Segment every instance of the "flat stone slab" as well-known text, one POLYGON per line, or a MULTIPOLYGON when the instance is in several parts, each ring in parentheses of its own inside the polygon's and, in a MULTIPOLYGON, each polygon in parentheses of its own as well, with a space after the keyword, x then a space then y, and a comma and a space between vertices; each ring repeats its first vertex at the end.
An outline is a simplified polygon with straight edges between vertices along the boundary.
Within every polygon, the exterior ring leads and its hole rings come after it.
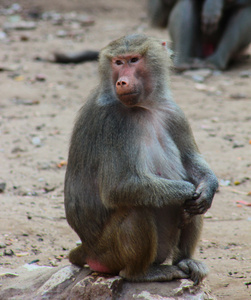
POLYGON ((0 277, 1 283, 0 300, 5 300, 10 299, 21 300, 32 299, 36 300, 45 299, 49 300, 60 299, 70 300, 72 299, 101 300, 127 300, 131 299, 156 300, 212 300, 216 299, 211 293, 208 287, 204 283, 198 286, 194 286, 192 281, 186 279, 169 282, 139 283, 132 283, 125 281, 121 276, 113 276, 101 274, 95 272, 91 272, 89 268, 81 268, 71 265, 55 268, 51 267, 32 265, 27 264, 14 270, 12 269, 0 268, 0 277))

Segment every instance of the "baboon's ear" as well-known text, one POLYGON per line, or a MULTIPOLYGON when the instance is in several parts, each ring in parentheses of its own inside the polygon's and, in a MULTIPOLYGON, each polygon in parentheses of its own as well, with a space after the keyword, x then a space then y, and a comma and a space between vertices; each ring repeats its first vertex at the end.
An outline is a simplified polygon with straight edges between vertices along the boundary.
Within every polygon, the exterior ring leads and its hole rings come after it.
POLYGON ((168 53, 170 58, 173 59, 174 55, 174 52, 168 47, 168 43, 165 41, 164 41, 161 43, 163 47, 168 53))
POLYGON ((167 44, 167 42, 166 41, 162 41, 162 43, 161 43, 164 48, 167 49, 168 49, 167 44))

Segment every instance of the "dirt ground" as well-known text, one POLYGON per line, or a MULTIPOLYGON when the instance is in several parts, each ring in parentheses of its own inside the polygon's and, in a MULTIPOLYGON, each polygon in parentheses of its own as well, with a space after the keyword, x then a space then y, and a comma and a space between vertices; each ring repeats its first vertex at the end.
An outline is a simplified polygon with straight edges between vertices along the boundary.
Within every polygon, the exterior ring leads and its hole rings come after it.
MULTIPOLYGON (((63 199, 63 185, 69 140, 74 120, 77 112, 98 80, 97 62, 75 65, 60 65, 34 59, 38 57, 50 57, 54 50, 75 51, 86 49, 99 49, 111 41, 125 34, 134 32, 143 33, 168 40, 167 30, 152 29, 147 20, 145 1, 86 0, 82 1, 73 0, 39 1, 34 11, 34 1, 23 0, 18 2, 21 6, 21 12, 16 5, 10 10, 3 10, 15 1, 1 1, 0 8, 0 159, 0 183, 6 183, 6 188, 0 195, 1 210, 0 217, 0 267, 13 268, 35 260, 40 265, 63 265, 68 263, 66 256, 69 250, 75 246, 78 237, 69 227, 65 218, 63 199), (14 24, 20 17, 35 22, 36 28, 31 30, 20 30, 10 29, 5 32, 2 28, 8 23, 14 24), (47 12, 53 9, 61 14, 46 14, 35 20, 26 17, 32 7, 33 17, 36 11, 47 12), (83 26, 79 17, 86 14, 95 24, 83 26)), ((197 143, 202 153, 215 172, 221 184, 212 207, 205 217, 204 228, 196 254, 197 258, 204 261, 210 269, 210 274, 206 280, 217 299, 248 299, 251 295, 251 207, 236 202, 245 201, 250 203, 251 179, 251 57, 245 61, 236 64, 226 72, 214 72, 202 83, 198 83, 192 78, 172 73, 171 77, 173 94, 175 99, 185 112, 191 123, 197 143)), ((251 55, 251 47, 247 50, 251 55)))

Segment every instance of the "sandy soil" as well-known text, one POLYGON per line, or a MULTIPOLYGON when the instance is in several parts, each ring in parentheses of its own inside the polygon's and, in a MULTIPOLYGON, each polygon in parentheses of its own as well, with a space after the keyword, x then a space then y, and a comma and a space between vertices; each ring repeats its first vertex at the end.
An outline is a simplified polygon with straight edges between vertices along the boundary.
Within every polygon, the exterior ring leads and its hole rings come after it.
MULTIPOLYGON (((63 202, 63 185, 69 138, 76 114, 89 93, 96 84, 98 75, 96 61, 80 65, 59 65, 48 62, 35 61, 35 57, 48 57, 55 49, 73 51, 84 49, 99 49, 111 41, 126 33, 141 32, 164 39, 168 38, 166 30, 154 29, 150 27, 146 17, 145 1, 122 1, 108 0, 104 2, 87 0, 83 1, 47 1, 39 2, 37 7, 44 11, 55 10, 67 17, 62 22, 47 18, 35 20, 36 28, 32 30, 9 30, 6 36, 0 35, 0 166, 0 182, 6 182, 6 189, 0 196, 1 207, 0 220, 0 265, 11 268, 36 260, 39 265, 62 265, 68 263, 66 256, 69 250, 74 247, 78 237, 70 228, 66 222, 63 202), (87 15, 95 20, 93 26, 84 26, 65 13, 76 10, 79 15, 87 15)), ((251 70, 251 58, 223 73, 215 72, 201 84, 183 75, 171 74, 172 86, 174 98, 185 112, 191 123, 195 137, 201 151, 217 175, 221 183, 220 189, 216 196, 212 207, 205 217, 204 229, 196 254, 197 258, 205 261, 210 269, 210 274, 206 281, 218 299, 248 299, 251 295, 251 207, 236 203, 241 200, 251 203, 251 198, 247 195, 251 190, 251 77, 241 77, 242 71, 251 70)), ((0 17, 0 28, 7 22, 15 22, 15 18, 2 9, 9 5, 12 1, 2 1, 0 17)), ((24 18, 34 2, 21 0, 23 11, 14 13, 24 18)))

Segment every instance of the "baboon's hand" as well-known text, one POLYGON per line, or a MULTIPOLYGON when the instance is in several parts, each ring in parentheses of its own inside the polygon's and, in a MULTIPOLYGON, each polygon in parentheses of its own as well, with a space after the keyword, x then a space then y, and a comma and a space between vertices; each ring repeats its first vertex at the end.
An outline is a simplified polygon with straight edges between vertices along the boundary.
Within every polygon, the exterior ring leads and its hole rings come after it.
POLYGON ((204 182, 200 184, 196 190, 196 191, 193 196, 193 199, 189 199, 185 201, 184 206, 184 210, 185 212, 190 214, 191 215, 204 214, 211 206, 213 198, 214 193, 212 193, 211 188, 204 182))
POLYGON ((181 181, 182 185, 181 187, 184 192, 185 190, 186 198, 187 199, 193 199, 196 192, 196 188, 195 188, 194 184, 191 183, 187 181, 181 181))

